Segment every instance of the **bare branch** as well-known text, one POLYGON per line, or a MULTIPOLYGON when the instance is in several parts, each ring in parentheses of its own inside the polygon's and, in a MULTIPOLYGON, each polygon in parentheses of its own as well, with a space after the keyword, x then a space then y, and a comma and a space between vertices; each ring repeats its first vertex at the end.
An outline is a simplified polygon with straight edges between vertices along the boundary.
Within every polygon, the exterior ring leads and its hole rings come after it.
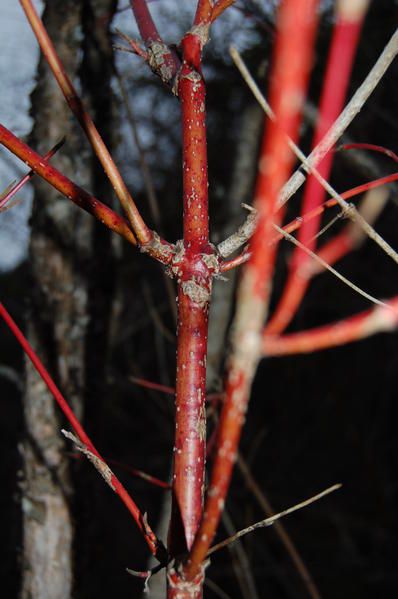
POLYGON ((333 274, 340 280, 357 293, 377 305, 385 307, 390 307, 386 303, 380 300, 369 294, 353 283, 341 274, 328 264, 314 252, 305 246, 294 237, 288 233, 280 227, 274 224, 274 228, 286 239, 301 249, 315 260, 320 263, 323 267, 333 274))
POLYGON ((230 6, 235 3, 236 0, 218 0, 215 4, 212 13, 211 17, 211 21, 213 22, 230 6))
MULTIPOLYGON (((321 599, 320 594, 311 574, 303 559, 287 531, 283 523, 279 520, 274 523, 274 530, 290 557, 309 594, 310 599, 321 599)), ((244 457, 238 452, 237 465, 248 489, 252 492, 259 505, 268 517, 274 516, 275 512, 269 500, 254 478, 244 457)))
POLYGON ((207 553, 207 556, 229 545, 245 535, 259 528, 267 527, 273 525, 278 520, 283 517, 301 509, 319 500, 325 496, 341 488, 342 484, 338 483, 304 501, 278 513, 270 517, 260 521, 240 531, 235 535, 211 547, 207 553))
MULTIPOLYGON (((299 148, 291 139, 287 138, 287 142, 289 146, 302 163, 305 170, 313 175, 324 188, 337 202, 344 210, 345 214, 354 221, 358 223, 369 237, 378 244, 385 253, 398 264, 398 254, 365 220, 353 205, 346 202, 322 176, 316 169, 315 166, 328 151, 333 144, 329 146, 323 151, 323 139, 307 159, 303 153, 299 148), (314 154, 322 144, 323 155, 314 154)), ((262 94, 239 54, 235 48, 231 48, 231 54, 235 62, 251 90, 267 115, 271 120, 275 120, 275 115, 269 104, 262 94)), ((367 93, 361 95, 362 102, 357 111, 347 123, 348 125, 362 106, 381 78, 391 61, 398 51, 398 29, 392 38, 386 48, 394 41, 393 47, 395 51, 390 50, 386 55, 390 60, 387 65, 385 63, 387 59, 383 62, 384 69, 377 80, 375 76, 368 82, 369 75, 362 86, 367 93), (365 87, 365 82, 369 83, 365 87)), ((283 188, 279 197, 278 206, 281 207, 299 187, 287 196, 285 191, 291 180, 291 178, 283 188)), ((340 123, 340 119, 345 112, 352 101, 351 101, 335 123, 340 123)), ((330 138, 330 133, 334 128, 334 124, 326 137, 330 138)), ((302 182, 306 179, 303 175, 302 182)), ((351 111, 349 113, 351 117, 351 111)))
MULTIPOLYGON (((355 221, 351 221, 338 235, 334 237, 317 251, 317 255, 331 265, 342 259, 348 253, 359 248, 364 242, 367 236, 362 227, 355 221)), ((358 211, 367 223, 371 224, 375 223, 387 203, 389 193, 386 185, 382 187, 371 189, 366 193, 358 209, 358 211)), ((323 266, 312 261, 310 265, 306 265, 306 274, 310 273, 312 277, 324 270, 323 266)), ((337 215, 339 218, 344 215, 343 210, 337 215)))
POLYGON ((339 346, 366 338, 372 335, 383 332, 390 332, 396 329, 398 322, 398 298, 396 297, 388 302, 388 309, 378 306, 353 317, 320 327, 295 333, 279 336, 263 335, 263 350, 265 356, 276 356, 309 353, 325 349, 339 346))
POLYGON ((249 214, 243 224, 239 227, 237 231, 219 244, 218 243, 217 249, 222 258, 226 258, 248 241, 254 232, 257 222, 257 214, 255 209, 245 204, 242 206, 249 210, 249 214))
POLYGON ((44 158, 35 152, 20 140, 10 131, 0 124, 0 143, 21 160, 22 160, 36 173, 50 184, 62 194, 78 206, 98 219, 106 226, 123 237, 132 244, 136 246, 136 239, 127 221, 107 206, 63 175, 44 158))
POLYGON ((160 77, 164 83, 170 84, 179 70, 180 62, 175 52, 172 51, 163 40, 159 33, 150 13, 146 0, 130 0, 131 7, 141 36, 147 49, 148 55, 148 63, 153 72, 160 77))
POLYGON ((120 173, 95 125, 83 104, 76 90, 68 76, 51 40, 44 26, 33 5, 31 0, 19 0, 35 35, 42 51, 69 107, 77 119, 109 179, 133 229, 142 247, 148 246, 151 254, 151 244, 154 234, 147 226, 141 216, 136 205, 125 184, 120 173))
MULTIPOLYGON (((396 56, 398 52, 398 28, 386 46, 373 67, 361 85, 326 135, 314 149, 308 157, 307 162, 309 166, 315 167, 335 144, 362 108, 382 78, 396 56)), ((305 180, 305 175, 298 169, 285 185, 281 192, 279 200, 281 205, 288 201, 293 194, 301 187, 305 180)))
POLYGON ((84 454, 88 459, 92 463, 96 469, 101 475, 110 488, 115 492, 115 487, 112 481, 114 474, 110 468, 99 456, 95 454, 84 444, 74 435, 70 432, 63 429, 61 431, 64 436, 73 442, 77 450, 84 454))
POLYGON ((146 519, 119 480, 106 465, 82 426, 45 367, 25 336, 6 309, 2 303, 0 303, 0 316, 5 322, 13 334, 25 353, 31 361, 34 367, 52 395, 79 438, 78 443, 80 447, 84 447, 86 455, 90 454, 90 459, 101 472, 107 482, 119 497, 131 514, 144 537, 153 555, 162 563, 166 562, 167 553, 163 544, 156 536, 150 527, 146 519))
MULTIPOLYGON (((15 184, 11 184, 4 193, 0 195, 0 211, 2 211, 7 203, 35 174, 34 170, 30 170, 19 182, 15 184)), ((49 160, 62 146, 65 142, 65 138, 62 138, 58 143, 43 156, 44 160, 49 160)))

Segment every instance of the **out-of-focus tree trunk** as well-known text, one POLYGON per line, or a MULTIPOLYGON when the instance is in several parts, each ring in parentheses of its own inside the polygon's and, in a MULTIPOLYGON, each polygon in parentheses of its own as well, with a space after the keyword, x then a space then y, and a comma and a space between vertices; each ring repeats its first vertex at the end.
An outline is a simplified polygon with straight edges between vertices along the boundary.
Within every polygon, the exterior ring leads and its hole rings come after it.
MULTIPOLYGON (((30 248, 31 290, 27 321, 28 338, 56 379, 68 400, 81 418, 83 411, 83 401, 88 380, 86 357, 93 317, 90 309, 99 279, 98 274, 91 266, 99 244, 109 245, 108 237, 101 232, 90 217, 68 202, 49 186, 37 178, 34 182, 35 190, 30 248)), ((24 479, 22 486, 23 531, 23 573, 22 598, 61 599, 71 597, 73 582, 73 527, 70 502, 72 491, 69 469, 60 432, 62 424, 53 400, 31 365, 26 362, 26 390, 24 398, 25 438, 23 443, 24 479)), ((102 112, 97 121, 98 127, 110 117, 110 75, 111 71, 104 62, 104 53, 110 65, 111 49, 108 37, 108 26, 114 11, 114 2, 107 0, 98 1, 52 0, 46 3, 43 20, 71 79, 83 88, 85 98, 91 106, 94 119, 102 112), (101 98, 108 93, 108 98, 101 102, 95 100, 95 93, 101 98), (95 82, 95 67, 102 77, 95 82), (90 32, 90 40, 83 39, 90 32)), ((91 152, 72 116, 58 87, 43 58, 39 62, 37 85, 32 95, 32 112, 35 122, 31 137, 32 146, 43 154, 66 134, 67 142, 53 161, 61 171, 84 187, 98 194, 103 178, 92 165, 91 152)), ((98 302, 97 317, 104 303, 98 302)))
MULTIPOLYGON (((222 202, 225 213, 223 220, 225 224, 216 233, 217 237, 213 242, 218 243, 233 233, 244 220, 245 212, 241 205, 245 202, 250 202, 256 174, 257 154, 262 129, 263 115, 261 110, 257 104, 249 104, 245 109, 241 117, 240 138, 237 144, 236 156, 231 174, 231 180, 228 190, 228 201, 222 202)), ((226 350, 226 336, 232 312, 237 272, 233 270, 227 274, 228 281, 214 281, 209 320, 209 334, 207 360, 207 388, 213 390, 222 388, 220 380, 223 360, 226 350)))

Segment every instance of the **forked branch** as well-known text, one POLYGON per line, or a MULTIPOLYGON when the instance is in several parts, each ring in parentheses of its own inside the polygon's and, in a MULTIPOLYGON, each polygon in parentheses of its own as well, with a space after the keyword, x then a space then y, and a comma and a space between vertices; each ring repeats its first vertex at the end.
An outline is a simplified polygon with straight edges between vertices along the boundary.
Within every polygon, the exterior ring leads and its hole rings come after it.
MULTIPOLYGON (((252 242, 252 255, 243 274, 238 293, 238 306, 234 326, 233 348, 229 366, 226 394, 219 425, 215 455, 203 518, 190 555, 185 567, 185 577, 191 581, 198 573, 209 549, 219 522, 230 481, 246 410, 251 382, 260 356, 260 335, 268 305, 274 261, 275 249, 268 244, 272 233, 272 223, 279 190, 288 176, 293 162, 293 154, 286 152, 285 133, 271 121, 264 132, 256 194, 256 207, 258 211, 258 224, 252 242)), ((292 0, 281 3, 278 16, 279 29, 275 46, 274 62, 271 80, 271 93, 272 103, 282 127, 293 137, 297 137, 302 103, 308 80, 316 22, 316 3, 309 0, 292 0), (297 60, 291 60, 292 54, 297 60)))
POLYGON ((31 0, 19 0, 22 6, 43 53, 71 110, 76 117, 87 137, 94 151, 101 163, 121 203, 139 243, 143 249, 151 244, 154 235, 144 222, 111 156, 94 123, 85 108, 77 92, 69 78, 51 40, 42 22, 32 4, 31 0))
POLYGON ((63 195, 78 206, 94 216, 109 228, 123 237, 132 244, 136 246, 136 239, 126 220, 100 201, 78 186, 52 166, 46 159, 38 154, 14 135, 0 123, 0 143, 29 166, 33 171, 49 183, 63 195))

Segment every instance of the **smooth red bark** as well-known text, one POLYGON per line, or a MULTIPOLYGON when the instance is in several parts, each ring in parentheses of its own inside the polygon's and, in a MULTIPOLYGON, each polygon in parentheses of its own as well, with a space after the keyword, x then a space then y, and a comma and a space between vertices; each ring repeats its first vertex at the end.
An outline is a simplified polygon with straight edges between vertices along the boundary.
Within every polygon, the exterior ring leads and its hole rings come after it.
POLYGON ((179 555, 186 553, 192 545, 202 514, 206 448, 206 420, 205 415, 208 314, 212 278, 219 265, 213 248, 209 243, 208 210, 208 191, 205 104, 205 86, 200 68, 202 41, 196 35, 189 33, 182 40, 183 62, 178 83, 178 94, 181 102, 183 159, 183 241, 176 253, 172 266, 172 270, 178 285, 177 373, 176 380, 176 426, 173 474, 173 511, 169 539, 171 555, 179 555))
POLYGON ((130 224, 141 246, 152 243, 154 235, 144 222, 133 199, 126 186, 105 144, 89 114, 85 108, 77 92, 68 76, 51 40, 31 1, 32 0, 19 0, 22 6, 27 18, 38 41, 41 49, 68 105, 80 124, 112 185, 122 205, 130 224))
MULTIPOLYGON (((123 237, 133 245, 138 245, 134 235, 126 220, 96 198, 74 183, 61 173, 47 161, 0 124, 0 143, 6 147, 15 155, 27 164, 34 172, 40 176, 67 198, 92 215, 110 229, 123 237)), ((152 240, 145 246, 145 251, 154 258, 165 264, 169 264, 173 256, 174 246, 153 234, 152 240)))
POLYGON ((387 307, 378 306, 349 318, 331 324, 305 331, 281 336, 264 336, 263 343, 263 351, 265 356, 280 356, 294 354, 308 353, 339 346, 362 339, 374 334, 394 330, 398 324, 398 298, 394 298, 388 302, 387 307))
POLYGON ((141 36, 148 50, 148 63, 152 70, 161 78, 164 83, 171 83, 177 72, 180 65, 179 60, 175 52, 170 49, 164 42, 153 20, 146 0, 130 0, 130 4, 141 36))
MULTIPOLYGON (((346 21, 344 15, 339 14, 334 28, 322 93, 317 124, 313 141, 313 147, 317 146, 341 112, 346 94, 364 15, 362 12, 360 19, 346 21)), ((286 328, 293 317, 308 287, 308 279, 305 275, 304 267, 308 262, 308 255, 299 248, 295 248, 286 284, 282 296, 272 317, 266 328, 268 334, 277 334, 286 328)), ((302 215, 314 211, 322 204, 325 192, 320 182, 311 174, 307 181, 304 193, 302 208, 302 215)), ((320 213, 305 221, 299 231, 298 240, 312 251, 316 245, 316 235, 320 227, 320 213)), ((332 166, 334 153, 329 151, 318 165, 317 170, 324 179, 328 180, 332 166)))
POLYGON ((0 123, 0 143, 28 165, 31 169, 49 183, 63 195, 72 201, 78 206, 94 216, 109 228, 125 238, 125 239, 136 246, 136 239, 126 220, 104 204, 64 176, 43 157, 38 154, 14 135, 0 123))
POLYGON ((185 568, 185 577, 190 581, 200 572, 219 523, 231 477, 245 415, 251 382, 260 354, 260 336, 270 291, 275 249, 270 243, 278 193, 287 178, 293 163, 293 155, 286 150, 286 132, 293 140, 297 137, 301 108, 309 73, 316 20, 316 2, 311 0, 288 0, 281 5, 278 17, 279 28, 274 55, 270 99, 278 124, 270 121, 264 134, 255 197, 255 206, 258 212, 258 224, 251 243, 252 253, 239 287, 238 298, 238 310, 235 320, 234 346, 229 366, 225 400, 220 419, 215 456, 203 517, 185 568))

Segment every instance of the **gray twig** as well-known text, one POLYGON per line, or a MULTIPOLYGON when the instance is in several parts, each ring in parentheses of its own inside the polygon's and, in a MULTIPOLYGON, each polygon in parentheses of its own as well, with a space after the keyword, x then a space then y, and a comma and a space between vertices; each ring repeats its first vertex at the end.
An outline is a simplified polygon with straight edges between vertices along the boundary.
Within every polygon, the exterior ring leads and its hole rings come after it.
MULTIPOLYGON (((315 168, 325 155, 333 146, 361 109, 370 95, 377 85, 398 52, 398 29, 396 31, 364 81, 326 135, 307 158, 294 142, 288 138, 286 142, 302 163, 304 170, 313 175, 344 210, 345 214, 359 225, 369 237, 374 241, 398 264, 398 254, 369 224, 358 212, 355 207, 346 202, 330 185, 315 168)), ((270 106, 262 94, 242 59, 238 51, 232 46, 230 53, 237 67, 257 100, 269 118, 274 120, 275 116, 270 106)), ((299 188, 305 180, 305 176, 299 169, 292 176, 282 189, 279 198, 278 206, 281 207, 299 188)), ((245 230, 245 224, 240 228, 245 230)))
POLYGON ((267 527, 273 525, 278 520, 283 517, 301 509, 319 500, 325 496, 341 488, 342 484, 338 483, 302 502, 299 503, 270 517, 260 521, 240 531, 234 535, 217 544, 212 546, 208 551, 207 556, 229 545, 245 535, 259 528, 267 527))

